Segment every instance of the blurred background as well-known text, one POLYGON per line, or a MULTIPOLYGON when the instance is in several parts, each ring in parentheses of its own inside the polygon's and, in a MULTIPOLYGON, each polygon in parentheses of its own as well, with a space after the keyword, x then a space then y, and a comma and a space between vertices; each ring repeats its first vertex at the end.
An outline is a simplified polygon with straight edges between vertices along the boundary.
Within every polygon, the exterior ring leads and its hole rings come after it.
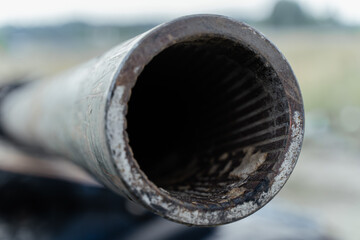
MULTIPOLYGON (((299 161, 290 179, 278 196, 263 209, 244 220, 218 229, 218 234, 225 234, 230 239, 304 239, 360 239, 360 20, 360 2, 351 0, 304 0, 292 1, 261 0, 243 1, 229 0, 217 1, 213 0, 183 1, 140 0, 122 1, 103 0, 99 1, 20 1, 14 0, 1 3, 0 14, 0 84, 26 79, 34 79, 51 76, 101 54, 112 47, 163 22, 188 14, 205 13, 221 14, 246 22, 260 31, 278 47, 289 61, 298 79, 303 95, 306 114, 305 140, 299 161)), ((27 173, 43 176, 54 175, 78 182, 76 187, 82 190, 84 181, 92 189, 97 184, 85 174, 69 166, 68 171, 56 172, 57 167, 56 163, 42 168, 40 159, 31 159, 35 161, 40 161, 38 165, 28 163, 28 158, 5 144, 0 142, 0 188, 9 187, 10 178, 25 189, 29 189, 28 183, 35 180, 19 180, 21 175, 11 176, 5 171, 27 173)), ((3 218, 0 222, 0 239, 31 239, 27 233, 18 233, 19 225, 10 231, 8 219, 3 218)), ((8 192, 1 190, 0 205, 4 205, 8 192)), ((102 201, 96 198, 87 197, 82 200, 93 207, 91 201, 102 201)), ((112 215, 105 213, 100 217, 104 221, 113 221, 112 215)), ((84 192, 92 196, 92 191, 107 191, 101 188, 84 192)), ((27 195, 20 195, 26 201, 27 195)), ((82 225, 80 229, 88 227, 82 225)), ((60 239, 73 239, 69 237, 60 239)))

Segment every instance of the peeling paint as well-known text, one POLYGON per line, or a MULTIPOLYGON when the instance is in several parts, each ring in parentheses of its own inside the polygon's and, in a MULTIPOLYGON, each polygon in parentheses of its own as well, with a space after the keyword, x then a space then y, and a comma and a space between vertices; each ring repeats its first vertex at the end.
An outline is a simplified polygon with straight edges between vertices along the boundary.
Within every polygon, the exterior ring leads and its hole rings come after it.
MULTIPOLYGON (((241 204, 220 210, 214 210, 203 208, 203 206, 193 201, 189 203, 192 207, 175 198, 171 197, 171 193, 162 188, 158 189, 140 170, 136 163, 131 156, 120 153, 126 151, 127 140, 124 134, 125 130, 125 117, 123 116, 125 108, 122 104, 123 95, 125 90, 123 86, 118 86, 114 91, 109 110, 113 114, 119 116, 112 118, 108 118, 107 127, 109 132, 113 132, 112 139, 109 135, 110 148, 116 152, 113 157, 117 167, 124 182, 132 198, 137 199, 147 207, 171 220, 192 225, 215 225, 227 223, 243 218, 254 212, 268 202, 282 187, 285 183, 295 165, 301 146, 303 134, 302 116, 300 112, 296 111, 292 114, 292 124, 290 128, 291 135, 289 139, 290 142, 284 156, 283 162, 278 170, 275 169, 276 174, 271 184, 268 189, 260 194, 255 200, 242 202, 241 204), (159 206, 156 209, 151 206, 159 206), (157 209, 163 209, 162 213, 157 209)), ((229 176, 232 178, 244 179, 259 168, 266 161, 267 153, 255 152, 254 147, 245 148, 245 156, 239 166, 231 170, 231 166, 228 162, 220 172, 223 174, 230 171, 229 176)), ((241 196, 247 190, 242 187, 237 187, 234 185, 227 194, 221 197, 221 202, 225 202, 229 199, 241 196)), ((228 153, 224 153, 218 157, 218 161, 226 161, 230 157, 228 153)), ((212 173, 218 171, 219 166, 215 164, 208 170, 212 173)), ((260 38, 268 44, 270 44, 261 34, 260 38)), ((189 190, 187 186, 182 186, 183 191, 189 190)), ((279 59, 284 60, 282 54, 279 52, 279 59)), ((272 51, 276 51, 276 48, 271 48, 272 51)), ((211 163, 216 162, 213 159, 211 163)))

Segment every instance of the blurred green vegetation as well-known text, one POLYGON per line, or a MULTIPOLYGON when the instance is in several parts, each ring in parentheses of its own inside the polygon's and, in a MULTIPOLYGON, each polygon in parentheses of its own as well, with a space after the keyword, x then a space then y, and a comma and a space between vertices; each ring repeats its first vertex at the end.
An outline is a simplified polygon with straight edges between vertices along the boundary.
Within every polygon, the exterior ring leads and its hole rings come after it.
POLYGON ((308 26, 306 27, 313 26, 341 26, 341 25, 334 16, 330 13, 328 15, 321 18, 313 16, 307 12, 307 10, 302 7, 299 3, 295 1, 285 0, 281 0, 276 2, 270 15, 261 22, 264 24, 280 27, 295 27, 308 26))
POLYGON ((360 33, 355 31, 341 31, 317 32, 313 30, 291 30, 279 32, 271 32, 271 29, 268 34, 272 40, 284 54, 292 66, 300 84, 302 91, 306 110, 309 111, 321 109, 335 115, 341 110, 343 106, 352 105, 360 106, 360 96, 359 92, 360 88, 360 33))

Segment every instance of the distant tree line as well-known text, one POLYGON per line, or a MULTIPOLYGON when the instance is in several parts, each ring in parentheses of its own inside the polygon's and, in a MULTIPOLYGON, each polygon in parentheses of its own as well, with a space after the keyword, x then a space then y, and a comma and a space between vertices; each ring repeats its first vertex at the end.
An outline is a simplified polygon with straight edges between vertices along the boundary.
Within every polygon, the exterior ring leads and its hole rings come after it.
POLYGON ((306 11, 304 9, 299 3, 295 1, 285 0, 279 0, 275 5, 271 14, 268 18, 264 20, 263 24, 278 26, 301 26, 324 25, 340 25, 336 19, 332 16, 328 16, 327 18, 322 19, 316 18, 310 14, 306 11))

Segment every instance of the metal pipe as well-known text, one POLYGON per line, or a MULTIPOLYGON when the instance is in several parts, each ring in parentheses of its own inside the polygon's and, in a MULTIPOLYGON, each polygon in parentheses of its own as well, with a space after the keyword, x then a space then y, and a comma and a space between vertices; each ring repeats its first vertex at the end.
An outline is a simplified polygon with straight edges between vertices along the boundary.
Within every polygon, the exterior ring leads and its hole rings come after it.
POLYGON ((213 226, 232 222, 252 214, 272 199, 284 185, 295 165, 300 151, 303 138, 304 116, 301 93, 295 77, 287 61, 274 45, 261 34, 249 26, 222 16, 208 15, 196 15, 185 17, 163 24, 116 47, 96 59, 55 78, 36 81, 10 91, 1 101, 0 123, 7 135, 23 144, 68 158, 85 169, 106 186, 170 220, 191 225, 213 226))

